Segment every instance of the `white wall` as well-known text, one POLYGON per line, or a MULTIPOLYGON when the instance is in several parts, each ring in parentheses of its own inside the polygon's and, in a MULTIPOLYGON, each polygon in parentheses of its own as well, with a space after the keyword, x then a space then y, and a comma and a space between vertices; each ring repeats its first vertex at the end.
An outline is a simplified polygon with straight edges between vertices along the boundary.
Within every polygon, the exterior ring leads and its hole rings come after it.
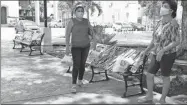
POLYGON ((139 16, 139 11, 138 10, 139 4, 138 6, 138 1, 133 1, 133 4, 129 4, 129 12, 128 10, 129 14, 129 20, 127 21, 131 22, 135 22, 136 23, 139 16))
POLYGON ((1 1, 1 6, 3 6, 7 7, 7 16, 15 17, 19 17, 19 1, 1 1))

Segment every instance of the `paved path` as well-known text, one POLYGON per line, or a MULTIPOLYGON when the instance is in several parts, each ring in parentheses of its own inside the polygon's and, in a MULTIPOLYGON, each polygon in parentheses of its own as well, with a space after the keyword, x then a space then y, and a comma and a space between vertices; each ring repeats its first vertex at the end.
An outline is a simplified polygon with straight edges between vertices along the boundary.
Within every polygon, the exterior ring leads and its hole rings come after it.
MULTIPOLYGON (((74 95, 70 93, 71 83, 71 74, 65 73, 67 68, 60 63, 60 59, 52 57, 52 56, 45 54, 42 56, 28 56, 28 52, 24 52, 20 53, 18 49, 12 49, 13 43, 9 41, 2 41, 2 57, 1 74, 2 72, 1 81, 2 85, 1 90, 1 102, 4 103, 39 103, 43 102, 48 103, 80 103, 84 102, 91 103, 131 103, 135 102, 129 99, 131 98, 120 98, 124 89, 124 83, 111 79, 110 81, 94 83, 95 84, 88 84, 88 80, 90 79, 91 75, 88 69, 85 75, 85 82, 86 86, 84 88, 80 89, 78 94, 74 95), (95 97, 95 101, 93 101, 93 97, 95 97), (109 100, 114 98, 117 100, 109 100)), ((135 91, 133 89, 129 91, 135 91)), ((137 88, 134 89, 137 90, 137 88)))

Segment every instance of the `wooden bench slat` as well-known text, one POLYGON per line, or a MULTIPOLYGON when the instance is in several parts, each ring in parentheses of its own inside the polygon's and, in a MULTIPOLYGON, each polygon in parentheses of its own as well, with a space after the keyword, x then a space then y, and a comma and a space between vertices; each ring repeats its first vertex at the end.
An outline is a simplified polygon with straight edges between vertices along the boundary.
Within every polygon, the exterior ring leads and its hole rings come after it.
POLYGON ((23 41, 19 39, 15 39, 12 41, 21 42, 23 41))
POLYGON ((174 64, 179 65, 186 65, 187 67, 187 61, 185 60, 175 60, 174 64))
POLYGON ((32 43, 24 41, 20 43, 24 44, 29 45, 32 43))

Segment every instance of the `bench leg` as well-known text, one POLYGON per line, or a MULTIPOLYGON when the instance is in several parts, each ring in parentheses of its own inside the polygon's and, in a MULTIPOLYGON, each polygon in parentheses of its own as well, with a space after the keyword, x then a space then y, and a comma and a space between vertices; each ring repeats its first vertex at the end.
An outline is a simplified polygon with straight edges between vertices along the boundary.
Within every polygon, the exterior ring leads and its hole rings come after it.
POLYGON ((122 96, 122 98, 125 98, 127 93, 128 84, 127 83, 127 76, 123 76, 125 83, 125 91, 122 96))
POLYGON ((42 50, 41 52, 42 48, 41 50, 41 44, 40 46, 40 54, 43 55, 42 50))
POLYGON ((143 74, 141 74, 140 77, 140 85, 141 93, 144 94, 145 92, 143 88, 143 74))
POLYGON ((21 49, 20 51, 21 53, 24 47, 23 44, 21 44, 21 49))
POLYGON ((29 56, 31 56, 31 54, 33 50, 32 51, 32 46, 29 46, 30 50, 29 56))
POLYGON ((15 41, 13 41, 14 43, 13 49, 15 49, 15 41))
POLYGON ((93 82, 94 73, 94 69, 93 66, 90 66, 92 71, 92 76, 89 82, 89 83, 93 82))
POLYGON ((105 70, 106 81, 107 80, 109 80, 109 78, 107 74, 107 70, 105 70))
POLYGON ((70 71, 71 67, 70 65, 66 73, 72 73, 70 71))

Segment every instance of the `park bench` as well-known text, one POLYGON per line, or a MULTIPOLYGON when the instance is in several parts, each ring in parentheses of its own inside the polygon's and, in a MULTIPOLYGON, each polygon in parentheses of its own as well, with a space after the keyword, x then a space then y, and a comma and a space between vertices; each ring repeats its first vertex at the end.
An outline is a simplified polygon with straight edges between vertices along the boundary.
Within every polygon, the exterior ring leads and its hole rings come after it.
MULTIPOLYGON (((115 45, 117 44, 110 45, 106 45, 98 44, 96 50, 100 50, 100 52, 98 56, 98 58, 94 59, 96 58, 89 57, 91 56, 90 52, 86 63, 88 64, 91 69, 92 75, 90 81, 89 79, 89 83, 91 83, 103 81, 107 81, 109 80, 108 73, 109 71, 113 72, 112 69, 115 62, 115 59, 120 55, 124 53, 129 53, 129 57, 134 56, 139 56, 141 51, 143 51, 143 49, 141 48, 137 48, 128 47, 130 48, 119 47, 115 45), (95 81, 93 80, 95 75, 100 75, 103 74, 105 75, 105 79, 103 79, 95 81), (130 54, 129 52, 132 51, 133 48, 134 52, 130 54), (107 53, 109 54, 106 54, 107 53)), ((115 72, 118 74, 122 76, 125 83, 125 91, 122 96, 122 97, 126 97, 126 95, 128 87, 137 86, 137 85, 140 86, 141 92, 139 93, 138 94, 142 94, 146 92, 143 89, 143 81, 144 69, 147 59, 148 61, 148 56, 144 56, 146 57, 143 60, 143 64, 140 65, 137 70, 132 72, 131 69, 133 66, 134 65, 129 65, 125 68, 124 66, 124 72, 115 72), (134 77, 139 80, 139 83, 130 84, 126 83, 129 81, 129 77, 134 77)), ((71 68, 70 66, 67 72, 70 72, 70 68, 71 68)), ((137 94, 133 94, 136 95, 138 95, 137 94)), ((131 96, 133 95, 128 95, 131 96)))
POLYGON ((141 92, 136 94, 132 94, 128 96, 131 96, 140 94, 144 94, 145 92, 143 88, 143 79, 144 71, 146 63, 148 60, 148 56, 147 54, 143 60, 143 64, 139 66, 137 70, 133 72, 132 73, 131 69, 133 66, 134 65, 129 65, 126 69, 125 71, 127 72, 120 73, 118 73, 122 75, 125 82, 125 90, 122 96, 123 98, 127 96, 127 91, 128 87, 136 86, 140 86, 141 92), (128 84, 129 77, 134 77, 138 79, 139 81, 139 83, 128 84))
POLYGON ((42 55, 41 49, 41 45, 44 35, 44 33, 39 32, 41 31, 36 31, 28 30, 24 32, 23 35, 21 35, 15 36, 15 39, 13 39, 14 45, 13 49, 14 49, 16 44, 20 44, 21 45, 21 49, 20 52, 23 52, 23 49, 27 47, 31 48, 30 49, 29 57, 30 55, 31 57, 31 53, 34 51, 36 51, 36 48, 34 50, 33 47, 40 47, 39 48, 40 54, 42 55))
POLYGON ((174 63, 174 64, 177 68, 178 69, 181 71, 184 71, 183 66, 187 67, 187 60, 182 60, 176 59, 174 63))
MULTIPOLYGON (((187 59, 185 58, 186 59, 183 58, 187 52, 186 48, 185 50, 184 48, 183 51, 180 55, 177 55, 177 58, 174 63, 174 67, 171 69, 176 69, 182 71, 182 73, 185 69, 184 68, 187 68, 187 59), (175 67, 177 68, 174 68, 175 67)), ((186 70, 187 70, 187 69, 186 69, 186 70)))
MULTIPOLYGON (((92 82, 106 81, 109 80, 108 74, 107 73, 108 71, 112 71, 113 65, 115 63, 115 59, 121 54, 125 53, 129 53, 128 57, 135 56, 139 56, 141 51, 143 51, 143 49, 137 48, 138 49, 132 48, 128 48, 118 47, 114 45, 110 46, 107 46, 107 49, 106 47, 104 52, 103 50, 99 56, 103 55, 103 56, 96 60, 89 63, 90 67, 92 71, 92 76, 89 82, 91 83, 92 82), (93 81, 94 76, 98 74, 102 74, 104 73, 106 78, 101 80, 95 81, 93 81), (132 49, 135 50, 133 54, 132 52, 131 55, 129 54, 130 50, 132 51, 132 49), (97 68, 99 68, 99 71, 95 72, 96 67, 97 68), (102 55, 107 52, 112 54, 110 54, 102 55), (106 58, 107 57, 109 58, 106 58)), ((132 65, 129 65, 125 68, 124 66, 124 72, 116 72, 117 74, 122 75, 125 83, 125 92, 124 92, 122 97, 126 97, 126 95, 128 87, 136 86, 139 85, 141 90, 141 92, 137 94, 142 94, 146 92, 143 89, 143 76, 144 68, 148 59, 148 55, 143 59, 143 63, 139 66, 138 66, 137 70, 132 72, 131 69, 133 67, 133 63, 132 65), (130 77, 134 77, 138 79, 139 81, 139 83, 130 84, 130 85, 127 83, 129 79, 128 78, 130 77)), ((135 94, 133 95, 138 95, 136 94, 135 94)), ((133 96, 131 95, 130 95, 128 96, 133 96)))

